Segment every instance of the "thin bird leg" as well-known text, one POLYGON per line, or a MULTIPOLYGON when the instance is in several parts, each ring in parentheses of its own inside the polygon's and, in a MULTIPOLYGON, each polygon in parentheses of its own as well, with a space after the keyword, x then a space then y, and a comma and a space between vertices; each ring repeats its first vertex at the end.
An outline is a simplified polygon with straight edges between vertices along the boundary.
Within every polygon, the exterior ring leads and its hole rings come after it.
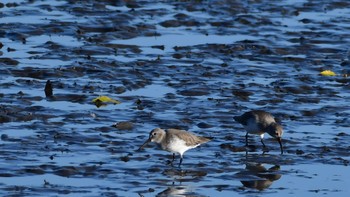
POLYGON ((261 144, 262 142, 264 149, 266 147, 264 143, 263 138, 261 138, 261 144))
POLYGON ((174 162, 175 158, 175 153, 173 153, 172 160, 171 162, 174 162))
POLYGON ((175 153, 173 153, 172 158, 172 159, 169 163, 173 168, 173 164, 175 159, 175 153))
POLYGON ((264 134, 262 134, 261 136, 260 134, 261 140, 261 144, 262 142, 264 149, 266 147, 263 140, 264 134))
POLYGON ((246 146, 248 146, 248 132, 247 132, 245 137, 246 141, 246 146))
POLYGON ((181 168, 180 166, 181 166, 183 159, 182 155, 181 154, 179 166, 178 167, 181 168))

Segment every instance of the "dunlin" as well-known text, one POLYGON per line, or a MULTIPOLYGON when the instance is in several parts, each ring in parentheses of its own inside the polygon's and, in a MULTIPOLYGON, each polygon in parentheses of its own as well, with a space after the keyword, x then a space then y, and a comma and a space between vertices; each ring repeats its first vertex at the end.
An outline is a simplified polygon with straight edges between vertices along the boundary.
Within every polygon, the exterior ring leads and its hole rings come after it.
POLYGON ((165 130, 158 128, 156 128, 151 131, 148 140, 138 149, 140 150, 144 147, 150 142, 154 142, 160 145, 162 149, 173 153, 173 158, 172 162, 174 161, 175 157, 175 153, 181 154, 180 155, 180 159, 179 168, 181 165, 183 160, 183 156, 186 151, 190 149, 194 148, 200 145, 209 141, 210 141, 210 139, 205 137, 197 136, 192 133, 185 131, 186 130, 170 129, 165 130))
POLYGON ((283 154, 283 148, 282 144, 281 139, 283 133, 283 129, 281 125, 280 125, 276 122, 274 117, 269 113, 261 110, 254 110, 252 111, 247 112, 240 116, 235 116, 234 118, 238 123, 242 124, 247 132, 246 135, 246 146, 248 146, 248 134, 253 134, 260 135, 261 141, 261 142, 265 148, 264 140, 263 142, 264 134, 267 133, 273 137, 279 142, 281 151, 281 154, 283 154))

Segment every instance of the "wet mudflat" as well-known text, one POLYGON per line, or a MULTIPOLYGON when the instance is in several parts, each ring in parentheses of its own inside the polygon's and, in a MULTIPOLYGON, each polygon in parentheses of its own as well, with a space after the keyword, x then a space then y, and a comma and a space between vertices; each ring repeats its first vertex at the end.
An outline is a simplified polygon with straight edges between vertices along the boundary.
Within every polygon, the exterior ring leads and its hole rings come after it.
POLYGON ((308 0, 288 1, 167 1, 155 3, 151 1, 7 1, 0 2, 0 136, 0 195, 47 196, 167 196, 171 195, 196 196, 258 196, 305 195, 309 196, 330 195, 345 196, 349 194, 350 128, 350 77, 349 30, 350 2, 343 0, 333 0, 322 2, 308 0), (147 138, 149 131, 155 127, 187 129, 199 135, 214 137, 213 141, 186 152, 182 170, 167 165, 172 155, 151 144, 141 152, 136 151, 147 138), (243 128, 231 118, 252 109, 262 109, 271 112, 281 121, 285 131, 283 138, 285 154, 280 156, 278 143, 266 135, 267 152, 263 152, 258 136, 250 136, 250 146, 246 148, 243 128), (96 106, 92 100, 101 95, 121 101, 121 104, 108 103, 96 106), (52 84, 52 96, 46 96, 44 89, 48 79, 52 84), (319 73, 325 70, 335 71, 336 76, 323 76, 319 73))

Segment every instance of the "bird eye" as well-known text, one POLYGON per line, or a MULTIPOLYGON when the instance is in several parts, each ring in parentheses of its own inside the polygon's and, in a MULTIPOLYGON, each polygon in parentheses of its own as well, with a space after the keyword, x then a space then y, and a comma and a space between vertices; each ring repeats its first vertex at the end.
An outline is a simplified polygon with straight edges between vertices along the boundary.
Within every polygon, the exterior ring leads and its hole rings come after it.
POLYGON ((153 133, 153 136, 156 136, 157 133, 153 133))

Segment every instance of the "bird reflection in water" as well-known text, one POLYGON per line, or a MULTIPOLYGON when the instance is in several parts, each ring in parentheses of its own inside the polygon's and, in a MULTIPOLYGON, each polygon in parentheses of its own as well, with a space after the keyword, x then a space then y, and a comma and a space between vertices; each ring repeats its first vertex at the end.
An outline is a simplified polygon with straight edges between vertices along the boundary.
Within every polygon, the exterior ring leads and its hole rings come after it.
POLYGON ((190 193, 192 193, 188 187, 189 186, 169 186, 168 188, 161 192, 156 195, 157 197, 161 197, 176 196, 187 196, 192 194, 190 193))
POLYGON ((261 164, 257 163, 246 163, 246 168, 240 172, 236 174, 240 180, 243 185, 244 186, 248 188, 253 188, 259 190, 263 190, 270 187, 274 181, 278 180, 283 176, 279 173, 280 167, 281 166, 275 165, 268 169, 261 164))

